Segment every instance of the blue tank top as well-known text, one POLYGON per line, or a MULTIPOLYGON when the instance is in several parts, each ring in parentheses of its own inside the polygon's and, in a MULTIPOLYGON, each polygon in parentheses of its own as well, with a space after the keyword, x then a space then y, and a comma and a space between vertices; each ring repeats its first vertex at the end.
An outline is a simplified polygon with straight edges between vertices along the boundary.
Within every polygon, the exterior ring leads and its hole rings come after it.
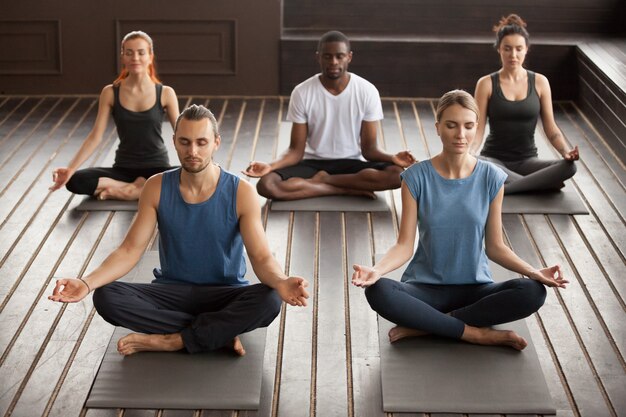
POLYGON ((163 173, 160 199, 158 208, 159 252, 161 267, 154 270, 155 283, 182 283, 202 285, 218 285, 237 286, 250 284, 245 278, 246 266, 243 254, 243 242, 239 227, 239 222, 236 209, 236 200, 239 178, 221 169, 216 189, 210 198, 200 203, 191 204, 184 201, 180 191, 180 167, 163 173))
POLYGON ((113 87, 114 95, 114 104, 112 114, 120 141, 120 144, 116 152, 114 167, 127 168, 145 168, 170 167, 167 149, 162 138, 162 128, 164 109, 161 103, 162 84, 156 84, 156 101, 153 107, 145 111, 137 112, 128 110, 121 105, 119 98, 119 85, 113 87))
POLYGON ((418 205, 418 220, 419 240, 417 250, 402 277, 402 282, 455 285, 487 283, 492 282, 484 245, 485 229, 491 203, 503 185, 507 176, 499 167, 479 159, 471 175, 462 179, 445 179, 435 169, 429 159, 413 165, 401 174, 401 176, 418 205))
POLYGON ((535 87, 535 73, 527 70, 528 85, 526 98, 518 101, 511 101, 505 97, 500 85, 498 72, 491 74, 492 86, 492 93, 488 103, 487 113, 490 131, 480 155, 496 158, 505 161, 516 161, 537 156, 537 150, 535 143, 534 134, 541 108, 540 100, 535 87))

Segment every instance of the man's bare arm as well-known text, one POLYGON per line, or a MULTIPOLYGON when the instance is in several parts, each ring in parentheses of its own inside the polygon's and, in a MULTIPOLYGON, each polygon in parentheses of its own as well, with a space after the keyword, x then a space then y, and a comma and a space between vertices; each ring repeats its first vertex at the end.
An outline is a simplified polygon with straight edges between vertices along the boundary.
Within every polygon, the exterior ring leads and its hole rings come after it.
POLYGON ((262 283, 276 290, 284 301, 292 305, 305 306, 308 295, 305 289, 309 284, 304 278, 296 277, 287 277, 279 264, 271 253, 261 221, 261 209, 255 189, 248 182, 240 181, 237 193, 237 208, 240 224, 240 230, 246 250, 255 273, 262 283))
POLYGON ((260 177, 269 173, 277 169, 279 169, 299 163, 303 159, 308 132, 308 125, 305 123, 293 123, 291 133, 290 145, 286 151, 276 160, 270 163, 267 163, 259 161, 252 161, 248 167, 243 173, 251 177, 260 177))

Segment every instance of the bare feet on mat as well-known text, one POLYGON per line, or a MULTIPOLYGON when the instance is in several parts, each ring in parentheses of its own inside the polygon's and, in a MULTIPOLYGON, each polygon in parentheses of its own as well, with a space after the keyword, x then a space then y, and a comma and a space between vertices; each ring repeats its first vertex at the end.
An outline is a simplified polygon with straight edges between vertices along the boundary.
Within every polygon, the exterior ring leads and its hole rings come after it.
POLYGON ((497 345, 508 346, 520 351, 524 349, 528 344, 526 340, 513 331, 507 330, 496 330, 489 328, 479 328, 466 325, 461 339, 467 342, 476 344, 487 345, 497 345))
POLYGON ((100 200, 138 200, 142 189, 146 181, 146 179, 142 177, 138 177, 133 183, 129 183, 125 185, 119 186, 113 186, 105 188, 96 196, 100 200))
MULTIPOLYGON (((365 197, 374 200, 378 198, 375 193, 371 191, 339 187, 331 185, 336 188, 338 196, 342 194, 348 195, 352 195, 365 197)), ((316 183, 328 184, 328 181, 332 174, 329 174, 325 171, 319 171, 307 181, 311 182, 316 183)))
POLYGON ((239 356, 243 356, 247 353, 246 352, 241 341, 239 337, 238 336, 233 339, 233 342, 232 347, 235 353, 239 356))
POLYGON ((131 333, 118 340, 117 347, 119 353, 126 356, 137 352, 146 351, 177 351, 184 348, 182 337, 180 333, 162 335, 156 334, 147 335, 149 334, 131 333))
POLYGON ((310 178, 310 181, 314 182, 325 183, 325 180, 331 175, 327 173, 328 172, 321 170, 323 171, 318 171, 314 176, 310 178))
POLYGON ((390 343, 393 343, 405 338, 410 337, 414 337, 426 335, 427 333, 423 331, 415 329, 400 326, 396 326, 389 330, 388 334, 390 343))

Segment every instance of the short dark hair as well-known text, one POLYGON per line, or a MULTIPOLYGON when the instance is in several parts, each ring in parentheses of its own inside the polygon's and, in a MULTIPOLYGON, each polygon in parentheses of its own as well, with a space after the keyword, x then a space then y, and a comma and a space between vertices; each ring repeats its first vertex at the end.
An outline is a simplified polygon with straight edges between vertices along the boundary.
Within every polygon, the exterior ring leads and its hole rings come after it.
POLYGON ((213 113, 207 108, 201 105, 195 105, 195 104, 188 107, 181 112, 176 121, 174 131, 175 135, 181 119, 196 121, 204 119, 209 119, 211 123, 213 131, 215 137, 219 136, 218 125, 215 117, 213 113))
POLYGON ((341 32, 337 31, 329 31, 322 35, 318 43, 317 52, 321 52, 322 45, 326 43, 337 42, 341 42, 346 44, 348 50, 350 50, 350 42, 347 36, 341 32))

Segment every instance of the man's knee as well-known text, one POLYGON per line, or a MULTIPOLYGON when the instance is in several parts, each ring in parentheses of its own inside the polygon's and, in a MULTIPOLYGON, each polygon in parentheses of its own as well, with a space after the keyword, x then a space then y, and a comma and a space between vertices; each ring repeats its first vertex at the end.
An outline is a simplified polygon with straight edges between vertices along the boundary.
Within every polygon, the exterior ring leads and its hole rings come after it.
POLYGON ((400 188, 401 184, 401 179, 400 174, 405 170, 401 167, 396 165, 391 165, 384 170, 388 175, 389 184, 390 188, 397 189, 395 188, 400 188))
POLYGON ((266 198, 273 199, 278 198, 279 190, 278 183, 283 180, 278 174, 274 173, 270 173, 260 178, 260 179, 257 183, 257 192, 262 196, 266 198))
POLYGON ((265 285, 260 284, 253 287, 252 290, 256 293, 254 297, 259 309, 267 320, 266 325, 269 325, 280 312, 282 304, 282 300, 277 291, 265 285))
POLYGON ((96 310, 105 320, 109 321, 108 319, 111 315, 114 309, 112 307, 113 292, 109 286, 110 284, 96 289, 93 293, 93 303, 96 310))
POLYGON ((96 289, 93 294, 93 303, 99 315, 111 324, 117 325, 118 321, 118 316, 119 310, 117 306, 116 300, 119 300, 119 292, 116 288, 118 283, 114 282, 96 289))

